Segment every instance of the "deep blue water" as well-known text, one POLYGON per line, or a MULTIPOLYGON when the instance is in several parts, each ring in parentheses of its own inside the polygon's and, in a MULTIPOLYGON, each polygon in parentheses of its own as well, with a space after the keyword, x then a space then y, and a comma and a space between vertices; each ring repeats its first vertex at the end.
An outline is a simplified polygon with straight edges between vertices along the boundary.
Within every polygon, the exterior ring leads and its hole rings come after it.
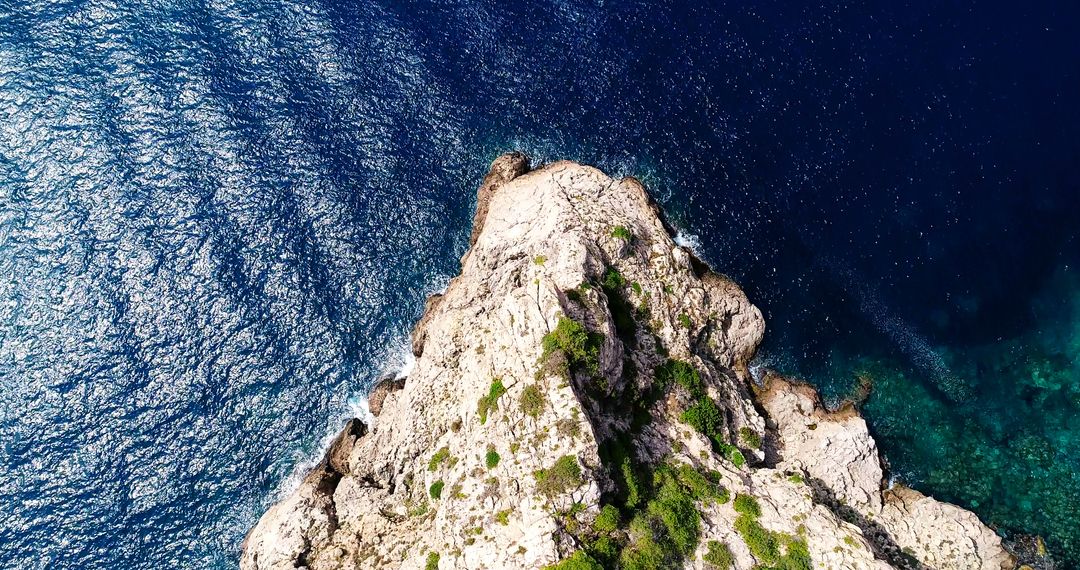
POLYGON ((918 488, 974 509, 1005 532, 1042 533, 1055 554, 1080 565, 1080 115, 1080 10, 1072 5, 984 3, 718 4, 399 2, 0 1, 0 567, 41 568, 232 568, 243 536, 268 504, 285 492, 377 375, 400 360, 425 296, 455 274, 469 234, 475 187, 498 152, 521 148, 539 161, 569 157, 644 179, 712 264, 737 278, 766 313, 770 327, 761 362, 810 378, 835 398, 845 394, 859 374, 875 382, 866 414, 897 476, 918 488))

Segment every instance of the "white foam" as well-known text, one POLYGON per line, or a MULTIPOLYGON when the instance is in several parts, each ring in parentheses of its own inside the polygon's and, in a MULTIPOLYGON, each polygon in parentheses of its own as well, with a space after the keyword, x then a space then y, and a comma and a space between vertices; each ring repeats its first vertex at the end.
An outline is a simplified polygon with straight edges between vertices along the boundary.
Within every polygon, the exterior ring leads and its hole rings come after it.
POLYGON ((673 239, 678 246, 689 249, 697 256, 700 258, 702 246, 699 236, 688 232, 680 228, 677 228, 677 232, 673 239))
POLYGON ((338 426, 336 430, 327 432, 319 442, 316 453, 309 454, 298 450, 294 455, 297 461, 291 473, 281 484, 273 500, 275 502, 281 501, 297 490, 304 479, 322 460, 334 439, 342 427, 338 426))
MULTIPOLYGON (((370 410, 367 392, 360 394, 351 394, 344 400, 344 405, 328 420, 325 433, 313 451, 299 449, 293 454, 295 465, 290 474, 281 484, 275 495, 274 501, 280 501, 294 492, 300 485, 304 479, 324 458, 335 438, 340 432, 345 423, 354 418, 359 419, 369 427, 374 427, 376 419, 370 410)), ((384 365, 376 378, 392 377, 396 379, 404 379, 410 374, 415 364, 415 358, 412 352, 409 334, 400 332, 393 336, 394 340, 385 348, 383 357, 384 365)))
POLYGON ((754 383, 759 386, 764 386, 764 376, 769 367, 768 359, 759 354, 754 357, 748 367, 751 377, 754 383))
POLYGON ((359 419, 369 427, 374 427, 376 419, 370 410, 368 399, 366 396, 352 396, 347 401, 348 407, 350 411, 350 415, 355 418, 359 419))

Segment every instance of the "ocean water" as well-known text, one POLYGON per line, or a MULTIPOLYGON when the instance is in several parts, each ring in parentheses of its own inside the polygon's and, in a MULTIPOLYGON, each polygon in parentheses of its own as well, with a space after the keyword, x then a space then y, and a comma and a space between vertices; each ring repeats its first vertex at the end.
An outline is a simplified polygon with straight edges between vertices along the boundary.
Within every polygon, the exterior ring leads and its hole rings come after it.
POLYGON ((738 279, 766 314, 769 330, 759 361, 817 383, 830 398, 842 398, 861 377, 874 383, 864 411, 897 480, 972 509, 1006 533, 1039 533, 1068 568, 1080 565, 1080 113, 1080 10, 1068 3, 833 3, 448 2, 0 0, 0 567, 36 569, 234 568, 244 534, 269 504, 289 491, 380 373, 406 365, 407 334, 426 297, 455 274, 469 234, 475 189, 490 161, 502 151, 520 148, 536 160, 575 159, 643 179, 711 264, 738 279))

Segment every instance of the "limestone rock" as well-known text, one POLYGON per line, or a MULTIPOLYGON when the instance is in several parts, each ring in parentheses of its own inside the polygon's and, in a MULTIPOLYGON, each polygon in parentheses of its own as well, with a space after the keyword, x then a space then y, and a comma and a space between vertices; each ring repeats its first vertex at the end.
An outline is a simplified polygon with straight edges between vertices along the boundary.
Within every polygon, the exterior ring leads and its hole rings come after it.
POLYGON ((811 482, 819 503, 827 505, 847 520, 855 521, 880 557, 890 559, 899 566, 932 568, 942 570, 998 570, 1015 568, 1015 558, 1003 549, 1001 538, 980 522, 975 515, 956 506, 938 501, 902 486, 882 491, 883 473, 876 447, 864 421, 849 403, 834 411, 825 410, 812 387, 768 373, 759 398, 775 429, 781 444, 779 469, 801 473, 811 482))
MULTIPOLYGON (((451 569, 541 568, 583 551, 603 504, 628 491, 634 470, 652 470, 661 482, 691 471, 715 496, 694 495, 698 519, 687 550, 667 559, 687 568, 705 568, 711 540, 726 544, 736 569, 747 570, 769 557, 794 555, 801 547, 816 569, 882 569, 905 565, 905 546, 928 568, 1008 568, 1011 560, 994 534, 966 511, 899 489, 882 495, 882 472, 875 445, 855 411, 827 412, 811 389, 777 379, 760 396, 770 422, 757 411, 748 366, 765 330, 762 315, 733 281, 710 270, 689 251, 675 244, 659 209, 636 179, 613 180, 595 168, 560 161, 529 172, 527 158, 515 153, 498 158, 480 188, 473 232, 460 275, 428 303, 411 339, 416 362, 407 380, 380 382, 369 402, 378 419, 369 431, 351 422, 321 463, 294 493, 267 511, 245 540, 241 562, 243 569, 437 568, 451 569), (719 487, 731 496, 755 497, 752 518, 719 499, 719 487), (771 553, 747 542, 747 522, 768 539, 771 553), (699 410, 704 433, 690 426, 689 410, 707 401, 716 408, 699 410), (872 525, 839 510, 841 500, 872 525)), ((619 544, 640 540, 644 527, 624 522, 611 535, 619 544)))

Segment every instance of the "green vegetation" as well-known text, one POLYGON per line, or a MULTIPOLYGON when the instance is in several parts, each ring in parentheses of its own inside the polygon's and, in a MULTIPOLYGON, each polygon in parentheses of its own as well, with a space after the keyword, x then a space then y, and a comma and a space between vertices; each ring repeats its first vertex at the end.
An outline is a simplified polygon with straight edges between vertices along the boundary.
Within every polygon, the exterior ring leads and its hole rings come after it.
POLYGON ((663 387, 674 384, 683 387, 695 402, 681 414, 680 420, 688 424, 710 439, 715 449, 719 451, 738 468, 745 464, 745 458, 737 448, 725 442, 722 430, 724 421, 722 411, 707 394, 699 373, 687 362, 670 359, 656 369, 655 377, 658 384, 663 387))
POLYGON ((595 375, 599 373, 599 350, 604 338, 602 334, 589 332, 584 326, 570 318, 564 316, 559 318, 556 328, 543 337, 542 342, 543 353, 542 360, 546 361, 557 352, 561 352, 565 357, 570 370, 583 370, 590 375, 595 375))
POLYGON ((632 282, 630 285, 632 290, 639 296, 643 294, 643 290, 640 284, 636 282, 632 282))
POLYGON ((760 568, 768 568, 772 570, 813 570, 812 561, 805 540, 788 535, 767 530, 759 523, 760 507, 756 499, 748 495, 740 495, 736 497, 734 505, 736 511, 740 513, 735 522, 735 529, 743 539, 751 553, 758 560, 760 568))
POLYGON ((489 445, 485 457, 485 465, 489 470, 495 468, 498 464, 500 460, 500 455, 496 451, 493 446, 489 445))
POLYGON ((437 480, 430 486, 429 490, 429 494, 431 498, 436 500, 441 498, 442 491, 444 487, 444 481, 441 480, 437 480))
POLYGON ((488 415, 498 409, 497 401, 502 395, 506 393, 506 389, 502 383, 501 378, 495 378, 492 382, 487 395, 479 399, 477 404, 477 408, 481 424, 485 424, 487 420, 488 415))
POLYGON ((417 505, 411 508, 407 512, 408 517, 419 517, 425 515, 429 511, 430 506, 426 499, 424 501, 417 505))
POLYGON ((789 475, 788 480, 794 483, 799 484, 803 484, 804 480, 801 474, 797 473, 792 473, 794 474, 789 475))
POLYGON ((714 540, 710 540, 707 544, 707 551, 703 558, 705 562, 720 570, 729 570, 734 564, 734 557, 729 547, 724 543, 714 540))
POLYGON ((596 532, 604 534, 609 534, 617 530, 619 526, 621 516, 618 509, 612 505, 608 504, 603 506, 600 512, 595 519, 593 524, 593 528, 596 532))
POLYGON ((603 443, 601 457, 612 475, 618 490, 613 496, 606 497, 605 501, 616 501, 604 505, 586 536, 578 538, 586 545, 586 551, 605 568, 620 568, 624 570, 655 570, 679 567, 697 547, 701 530, 700 504, 716 501, 727 502, 729 493, 720 484, 719 472, 702 473, 689 464, 663 464, 651 469, 646 465, 636 463, 630 453, 629 440, 619 438, 603 443))
POLYGON ((733 504, 734 510, 739 513, 748 515, 756 518, 760 516, 761 512, 759 503, 753 496, 744 494, 737 494, 733 504))
POLYGON ((537 483, 537 488, 539 492, 550 499, 558 495, 574 489, 582 484, 582 472, 576 457, 567 455, 558 459, 551 468, 538 470, 534 473, 537 483))
POLYGON ((678 320, 681 326, 688 329, 692 329, 692 323, 689 316, 685 313, 681 313, 678 317, 678 320))
POLYGON ((687 362, 670 359, 655 369, 655 379, 661 387, 668 387, 674 383, 686 389, 692 398, 700 398, 705 396, 704 385, 697 370, 687 362))
POLYGON ((729 492, 720 483, 720 474, 714 470, 707 475, 701 473, 690 464, 680 464, 675 470, 675 474, 678 480, 690 493, 695 500, 707 502, 713 501, 723 504, 729 501, 729 492))
POLYGON ((618 225, 613 228, 611 235, 616 238, 624 240, 628 242, 632 242, 634 238, 633 234, 627 227, 622 225, 618 225))
POLYGON ((761 526, 756 517, 748 514, 740 514, 735 521, 735 529, 743 539, 753 556, 760 561, 767 564, 774 562, 779 557, 779 546, 774 534, 761 526))
POLYGON ((429 552, 426 561, 425 566, 425 570, 437 570, 439 564, 440 558, 440 554, 436 552, 429 552))
POLYGON ((549 566, 545 567, 545 570, 603 570, 603 566, 588 554, 582 550, 578 550, 569 557, 549 566))
POLYGON ((678 360, 670 359, 663 364, 657 367, 654 374, 656 385, 662 389, 674 385, 680 386, 688 392, 693 402, 680 416, 680 420, 690 425, 696 430, 709 438, 714 448, 737 467, 745 465, 746 459, 738 448, 724 441, 723 429, 724 421, 723 414, 717 405, 708 395, 699 373, 688 363, 678 360))
POLYGON ((525 414, 535 419, 541 414, 546 403, 545 397, 538 384, 531 384, 526 386, 521 395, 519 401, 520 410, 525 414))
POLYGON ((680 420, 688 424, 717 444, 722 445, 721 432, 723 424, 723 414, 710 397, 702 397, 681 414, 680 420))
POLYGON ((534 258, 534 264, 539 265, 544 265, 547 259, 544 255, 539 255, 534 258))
POLYGON ((644 509, 637 512, 631 520, 629 527, 630 540, 619 555, 619 564, 626 570, 647 570, 682 566, 682 560, 695 549, 700 535, 700 515, 690 490, 680 482, 677 475, 678 470, 663 466, 655 470, 652 483, 653 496, 646 504, 644 509))
POLYGON ((432 472, 436 471, 443 462, 451 456, 448 447, 444 446, 437 451, 431 458, 429 462, 428 469, 432 472))
POLYGON ((556 432, 560 438, 576 439, 581 433, 581 426, 578 420, 570 418, 561 418, 556 423, 556 432))
POLYGON ((813 564, 807 544, 803 539, 786 538, 785 543, 785 553, 781 559, 777 563, 778 570, 812 570, 813 564))
POLYGON ((601 284, 602 288, 606 290, 619 290, 626 285, 626 280, 617 269, 609 267, 605 272, 601 284))
POLYGON ((739 433, 741 440, 749 447, 755 449, 760 449, 762 445, 762 437, 750 428, 745 426, 739 429, 739 433))
POLYGON ((509 516, 513 511, 509 509, 508 509, 497 512, 494 517, 494 518, 497 523, 504 526, 509 524, 509 516))
POLYGON ((722 444, 719 446, 722 454, 726 458, 736 467, 741 468, 746 462, 745 458, 741 451, 735 446, 728 444, 722 444))

